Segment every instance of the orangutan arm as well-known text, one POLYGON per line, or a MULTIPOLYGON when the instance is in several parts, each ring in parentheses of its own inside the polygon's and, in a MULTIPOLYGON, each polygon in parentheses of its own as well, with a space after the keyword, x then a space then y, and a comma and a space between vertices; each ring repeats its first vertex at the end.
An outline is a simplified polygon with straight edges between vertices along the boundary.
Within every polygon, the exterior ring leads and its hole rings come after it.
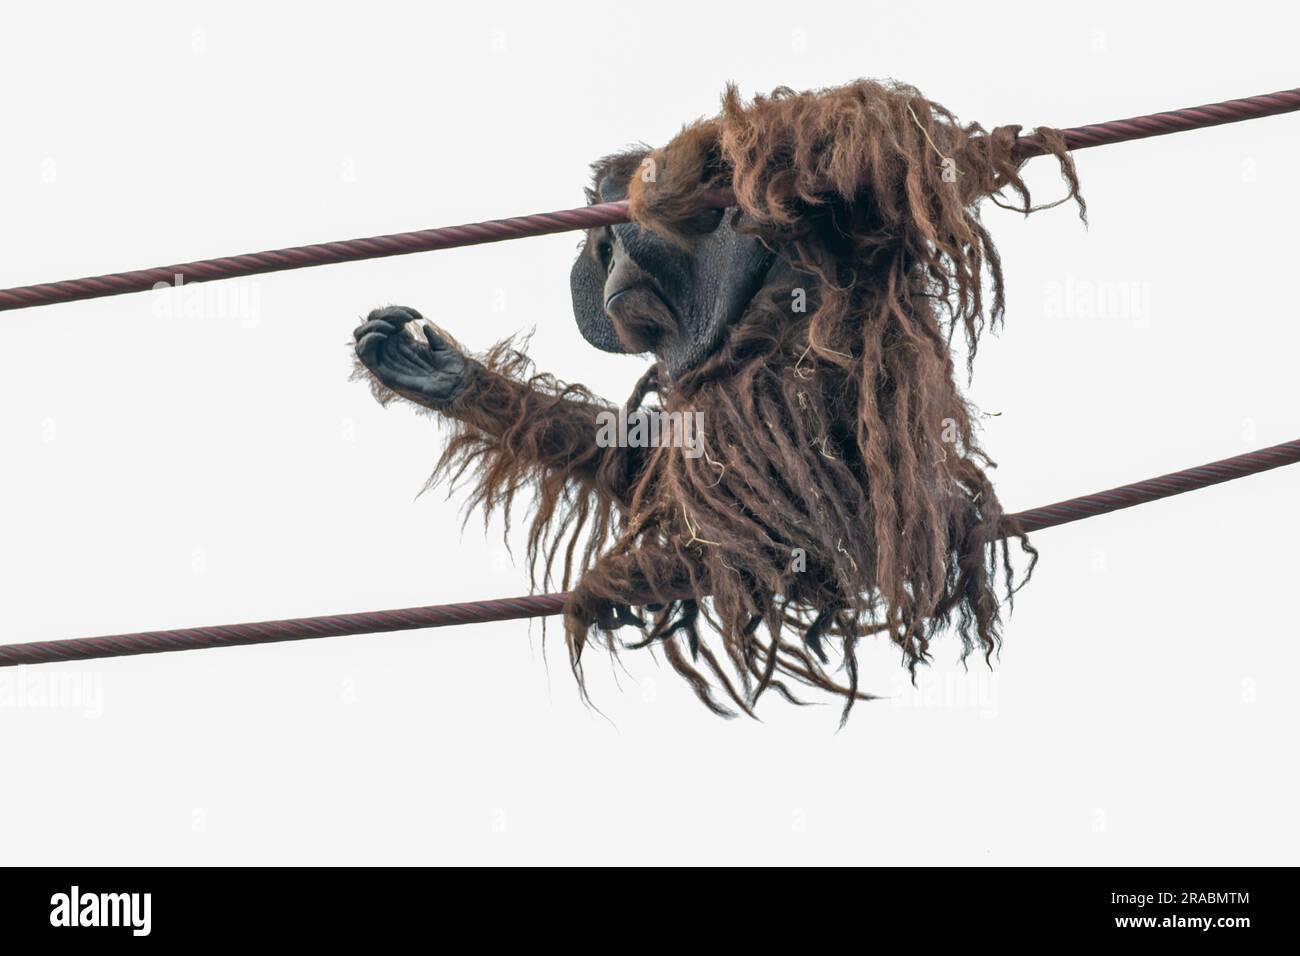
POLYGON ((564 386, 547 376, 523 377, 523 356, 506 348, 495 349, 480 361, 464 354, 453 342, 423 321, 419 313, 403 306, 374 310, 354 334, 357 358, 369 373, 382 401, 395 395, 458 421, 475 434, 475 443, 488 454, 508 458, 514 471, 534 469, 604 492, 616 501, 624 501, 633 463, 627 449, 603 446, 597 441, 603 416, 617 413, 579 386, 564 386), (413 338, 403 327, 415 323, 419 334, 413 338))

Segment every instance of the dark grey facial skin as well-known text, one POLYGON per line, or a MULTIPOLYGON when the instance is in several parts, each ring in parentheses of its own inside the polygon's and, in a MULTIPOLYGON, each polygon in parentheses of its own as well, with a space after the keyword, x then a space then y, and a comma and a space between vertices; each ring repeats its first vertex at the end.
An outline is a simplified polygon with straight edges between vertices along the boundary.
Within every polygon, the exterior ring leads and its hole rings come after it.
MULTIPOLYGON (((596 347, 610 352, 655 355, 660 364, 659 385, 665 388, 716 351, 731 325, 739 319, 772 270, 789 268, 757 240, 735 232, 723 210, 705 210, 689 225, 693 239, 687 248, 677 246, 632 223, 593 233, 571 272, 572 302, 582 335, 596 347)), ((465 388, 474 364, 429 326, 414 309, 392 306, 374 310, 355 331, 357 356, 382 384, 408 399, 435 409, 446 409, 465 388)), ((599 189, 603 201, 625 198, 623 186, 607 181, 599 189)))
MULTIPOLYGON (((774 260, 773 254, 756 239, 736 233, 725 210, 705 210, 691 226, 696 237, 685 250, 634 224, 620 224, 593 234, 571 271, 571 289, 575 316, 583 336, 600 350, 622 353, 654 353, 669 382, 700 363, 717 349, 730 325, 738 319, 762 285, 774 260)), ((602 202, 625 198, 626 190, 621 184, 605 179, 599 189, 602 202)))

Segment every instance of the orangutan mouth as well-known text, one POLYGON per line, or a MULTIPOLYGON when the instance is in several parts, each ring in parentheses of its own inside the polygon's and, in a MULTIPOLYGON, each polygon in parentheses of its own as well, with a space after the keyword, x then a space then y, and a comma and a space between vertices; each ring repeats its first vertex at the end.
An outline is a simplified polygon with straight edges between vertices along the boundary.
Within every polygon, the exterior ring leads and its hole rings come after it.
POLYGON ((668 336, 678 329, 678 319, 672 307, 662 295, 648 283, 637 283, 612 293, 605 302, 605 309, 613 324, 618 339, 627 351, 633 353, 651 352, 668 336))

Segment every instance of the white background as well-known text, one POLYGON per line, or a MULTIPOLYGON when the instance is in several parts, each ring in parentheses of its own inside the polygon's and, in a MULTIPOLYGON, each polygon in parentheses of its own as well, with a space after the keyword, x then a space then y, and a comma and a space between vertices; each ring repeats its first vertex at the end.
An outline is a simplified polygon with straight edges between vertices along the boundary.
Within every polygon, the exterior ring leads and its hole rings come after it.
MULTIPOLYGON (((1295 743, 1300 633, 1294 608, 1300 469, 1284 470, 1037 535, 1041 568, 1018 602, 996 670, 961 669, 948 642, 914 691, 886 648, 866 652, 866 685, 891 699, 863 706, 839 734, 835 705, 796 710, 769 696, 758 722, 714 719, 646 652, 587 665, 598 714, 580 703, 558 637, 515 623, 0 671, 0 860, 9 864, 466 862, 743 863, 1295 863, 1299 840, 1295 743), (41 707, 59 674, 86 693, 41 707)), ((137 4, 131 14, 89 4, 7 7, 0 30, 0 287, 213 256, 581 205, 588 162, 630 142, 664 143, 683 122, 712 112, 728 79, 747 93, 893 75, 973 121, 1070 126, 1293 87, 1300 16, 1294 4, 762 3, 737 4, 137 4)), ((567 276, 577 233, 275 275, 199 295, 188 317, 151 293, 0 314, 0 641, 22 641, 393 607, 525 593, 527 578, 474 516, 462 535, 456 502, 417 494, 440 446, 435 424, 402 407, 382 411, 348 375, 350 329, 376 304, 413 304, 475 349, 532 326, 538 366, 621 401, 643 364, 587 348, 570 317, 567 276)), ((1078 162, 1093 224, 1086 231, 1068 207, 1030 218, 985 210, 1008 269, 1007 330, 984 345, 973 384, 1004 505, 1014 511, 1300 437, 1296 387, 1299 115, 1080 152, 1078 162), (1089 294, 1136 290, 1128 308, 1090 315, 1089 294)), ((1060 189, 1050 162, 1029 167, 1042 200, 1060 189)))

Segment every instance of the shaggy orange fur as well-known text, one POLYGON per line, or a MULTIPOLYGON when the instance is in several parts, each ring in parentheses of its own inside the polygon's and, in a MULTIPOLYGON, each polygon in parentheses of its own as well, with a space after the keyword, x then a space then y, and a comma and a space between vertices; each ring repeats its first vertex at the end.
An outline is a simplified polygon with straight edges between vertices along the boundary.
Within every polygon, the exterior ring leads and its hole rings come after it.
MULTIPOLYGON (((728 88, 720 116, 690 125, 662 149, 621 154, 596 164, 597 177, 614 173, 628 180, 632 220, 687 247, 705 193, 728 186, 735 191, 735 228, 760 237, 780 257, 778 267, 714 355, 664 388, 651 367, 626 405, 637 409, 655 392, 663 411, 703 414, 705 455, 691 458, 677 448, 602 448, 594 440, 599 412, 612 410, 581 387, 534 375, 523 352, 504 342, 479 360, 469 386, 444 413, 459 421, 433 477, 473 481, 472 506, 507 509, 522 490, 534 499, 528 543, 537 582, 574 588, 564 616, 567 641, 580 680, 582 651, 593 639, 617 649, 624 626, 638 630, 637 645, 656 643, 705 704, 720 714, 748 712, 769 687, 792 700, 791 681, 843 696, 846 717, 859 692, 855 644, 867 634, 887 635, 913 672, 944 628, 987 657, 999 646, 1000 602, 1015 590, 1000 506, 955 375, 951 337, 960 328, 972 362, 983 330, 1003 318, 1002 263, 976 208, 984 197, 1027 213, 1034 210, 1015 150, 1019 127, 961 126, 948 111, 905 84, 863 81, 810 94, 781 89, 747 104, 728 88), (831 649, 836 651, 845 676, 833 677, 831 649)), ((1058 131, 1039 128, 1046 143, 1083 215, 1075 170, 1058 131)))

